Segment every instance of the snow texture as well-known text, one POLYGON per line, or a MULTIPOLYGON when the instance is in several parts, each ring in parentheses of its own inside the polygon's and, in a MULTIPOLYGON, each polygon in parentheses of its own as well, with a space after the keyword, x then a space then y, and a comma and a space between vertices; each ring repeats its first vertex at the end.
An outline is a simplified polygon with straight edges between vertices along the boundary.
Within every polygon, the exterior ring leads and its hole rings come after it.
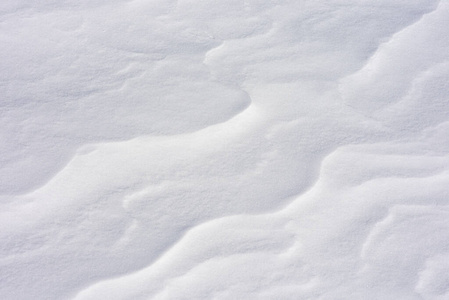
POLYGON ((449 300, 449 1, 443 0, 298 0, 223 0, 78 0, 43 1, 7 0, 0 2, 0 299, 5 300, 191 299, 428 300, 449 300))

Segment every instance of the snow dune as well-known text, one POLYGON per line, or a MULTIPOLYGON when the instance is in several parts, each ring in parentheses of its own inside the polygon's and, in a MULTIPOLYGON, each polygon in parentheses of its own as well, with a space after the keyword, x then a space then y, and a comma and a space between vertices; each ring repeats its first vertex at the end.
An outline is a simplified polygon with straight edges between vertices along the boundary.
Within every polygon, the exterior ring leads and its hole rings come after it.
POLYGON ((2 299, 436 299, 449 299, 449 113, 449 35, 449 3, 445 1, 361 1, 349 0, 309 1, 158 1, 154 0, 29 2, 8 0, 0 5, 0 206, 0 294, 2 299))

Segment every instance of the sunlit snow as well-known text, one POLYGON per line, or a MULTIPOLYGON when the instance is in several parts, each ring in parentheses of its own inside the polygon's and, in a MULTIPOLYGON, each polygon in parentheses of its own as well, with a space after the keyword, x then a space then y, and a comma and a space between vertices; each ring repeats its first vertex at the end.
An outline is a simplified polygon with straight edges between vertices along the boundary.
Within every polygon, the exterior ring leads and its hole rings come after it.
POLYGON ((4 0, 0 5, 0 300, 224 299, 323 300, 449 300, 449 0, 429 0, 238 0, 208 1, 178 0, 71 0, 47 1, 4 0))

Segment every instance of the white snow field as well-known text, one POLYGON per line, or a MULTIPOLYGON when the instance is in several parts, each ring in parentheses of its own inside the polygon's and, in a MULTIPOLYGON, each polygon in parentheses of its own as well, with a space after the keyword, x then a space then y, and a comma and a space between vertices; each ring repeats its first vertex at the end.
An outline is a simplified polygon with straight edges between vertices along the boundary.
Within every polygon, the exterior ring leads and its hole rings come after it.
POLYGON ((271 299, 276 300, 449 300, 449 0, 64 0, 52 1, 4 0, 0 2, 0 300, 226 299, 233 300, 271 299))

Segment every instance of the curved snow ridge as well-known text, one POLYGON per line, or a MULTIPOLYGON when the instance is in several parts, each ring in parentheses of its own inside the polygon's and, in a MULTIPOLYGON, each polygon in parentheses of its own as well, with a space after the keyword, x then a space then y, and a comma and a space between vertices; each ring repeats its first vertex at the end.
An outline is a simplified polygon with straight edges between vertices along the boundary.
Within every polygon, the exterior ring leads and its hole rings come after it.
POLYGON ((449 25, 449 6, 447 1, 440 1, 437 7, 432 11, 423 15, 419 20, 397 32, 386 42, 381 45, 361 70, 341 80, 340 85, 340 92, 347 103, 357 109, 372 113, 402 99, 411 88, 413 81, 423 73, 435 66, 446 61, 449 48, 449 39, 444 29, 449 25))
MULTIPOLYGON (((101 1, 77 4, 76 10, 67 3, 47 5, 33 5, 36 10, 6 18, 2 21, 2 49, 1 72, 2 111, 0 136, 2 144, 2 162, 0 170, 0 193, 7 195, 23 194, 43 185, 67 163, 75 150, 85 144, 125 140, 144 135, 173 135, 196 131, 208 126, 226 121, 245 109, 251 103, 246 93, 234 85, 215 80, 206 66, 201 63, 205 53, 216 46, 217 40, 204 34, 192 39, 192 32, 205 31, 192 16, 183 19, 182 15, 173 11, 171 1, 115 1, 106 5, 101 1), (89 8, 92 4, 100 7, 89 8)), ((244 33, 251 34, 253 26, 249 24, 250 32, 246 31, 244 25, 238 29, 244 33)), ((212 18, 204 18, 205 23, 212 18)))
POLYGON ((226 260, 241 261, 248 257, 269 257, 269 253, 276 253, 284 247, 288 247, 291 241, 291 236, 280 228, 276 228, 281 222, 262 216, 247 216, 231 216, 206 222, 189 230, 179 242, 150 266, 139 271, 122 277, 98 283, 79 293, 75 299, 94 299, 106 291, 112 299, 144 299, 162 290, 172 279, 176 280, 183 276, 189 278, 189 273, 194 272, 198 269, 208 268, 208 264, 217 265, 217 271, 227 264, 226 260), (266 238, 273 235, 277 236, 274 240, 266 238), (129 289, 130 285, 134 288, 129 289))
MULTIPOLYGON (((91 144, 81 147, 74 155, 70 162, 47 183, 36 190, 15 198, 32 199, 43 199, 36 203, 28 199, 29 205, 41 206, 45 201, 48 205, 63 206, 70 205, 70 199, 77 202, 77 206, 83 204, 79 200, 85 198, 84 193, 91 195, 107 191, 111 186, 133 187, 146 180, 151 182, 151 174, 156 174, 161 178, 165 172, 167 176, 177 174, 170 174, 170 168, 162 158, 168 156, 172 157, 171 165, 178 168, 180 164, 186 167, 189 160, 201 161, 203 158, 231 145, 237 140, 242 140, 254 130, 263 125, 263 112, 254 105, 249 105, 245 110, 226 122, 213 125, 192 133, 168 136, 155 136, 139 137, 127 141, 91 144), (62 198, 66 199, 63 203, 58 200, 62 198), (167 169, 164 173, 161 168, 167 169), (80 191, 78 187, 84 187, 80 191)), ((17 207, 26 206, 16 199, 17 207)), ((156 182, 159 178, 153 178, 156 182)))
POLYGON ((436 1, 419 0, 394 2, 333 0, 322 3, 315 1, 189 1, 142 0, 110 3, 99 0, 68 13, 54 4, 37 4, 30 14, 3 18, 0 51, 2 99, 0 121, 0 189, 9 194, 26 194, 1 198, 0 223, 0 293, 4 299, 162 299, 405 299, 446 296, 447 247, 439 232, 445 237, 449 179, 449 111, 447 92, 448 74, 446 29, 448 4, 444 2, 413 25, 405 27, 433 8, 436 1), (408 226, 435 248, 428 250, 414 244, 412 232, 404 232, 408 226), (338 80, 360 68, 377 47, 371 65, 338 84, 338 80), (398 266, 393 265, 399 249, 404 253, 398 266), (379 48, 379 41, 394 34, 392 40, 379 48), (425 45, 431 49, 408 49, 425 45))
POLYGON ((416 146, 391 145, 390 153, 378 153, 379 144, 343 147, 324 158, 319 180, 310 191, 299 197, 282 210, 261 215, 238 215, 220 218, 198 225, 187 232, 184 237, 154 263, 140 271, 117 278, 100 282, 80 292, 74 299, 95 299, 103 295, 116 299, 178 299, 183 297, 205 299, 230 299, 242 296, 249 299, 268 299, 281 295, 287 299, 294 299, 298 297, 344 297, 349 292, 357 297, 363 295, 370 298, 385 297, 399 292, 408 295, 428 295, 447 292, 442 286, 438 288, 429 283, 427 278, 442 270, 435 268, 431 261, 448 254, 448 247, 444 232, 448 231, 447 221, 447 187, 449 183, 449 157, 423 157, 405 152, 417 150, 416 146), (402 175, 396 179, 391 178, 391 170, 397 170, 402 175), (413 160, 429 160, 427 164, 413 164, 413 160), (335 179, 347 180, 346 184, 335 184, 335 179), (416 272, 425 264, 426 271, 421 273, 416 272), (427 175, 423 177, 422 168, 428 169, 427 175), (384 277, 387 275, 389 284, 385 285, 384 277), (378 174, 379 178, 372 179, 373 174, 378 174), (420 236, 427 241, 422 244, 420 236), (397 165, 392 169, 392 161, 397 165))
MULTIPOLYGON (((326 124, 329 116, 319 118, 307 127, 303 124, 319 114, 320 110, 297 110, 304 117, 298 121, 293 113, 282 118, 287 109, 287 104, 276 109, 269 98, 278 99, 276 93, 264 96, 261 92, 247 109, 227 122, 215 125, 193 133, 175 136, 144 137, 124 142, 97 144, 82 149, 68 165, 45 186, 22 197, 17 197, 7 210, 2 211, 2 221, 14 224, 4 238, 8 239, 10 235, 23 236, 26 243, 12 246, 8 243, 5 247, 6 254, 13 258, 12 262, 30 260, 29 268, 42 269, 54 275, 51 280, 62 282, 75 278, 73 286, 84 286, 105 278, 133 272, 153 262, 181 238, 185 231, 207 220, 227 215, 268 211, 283 206, 291 195, 297 194, 310 186, 316 178, 312 174, 324 153, 333 147, 340 138, 327 132, 317 136, 316 129, 324 126, 340 130, 335 124, 326 124), (59 264, 49 265, 44 263, 57 257, 84 257, 80 262, 73 260, 62 260, 59 264), (70 274, 60 275, 54 268, 73 269, 70 274), (298 139, 286 138, 298 133, 300 128, 303 132, 298 139), (309 145, 310 141, 319 137, 319 145, 309 145), (280 171, 286 177, 279 181, 280 171), (50 234, 54 239, 45 239, 50 234), (88 269, 90 276, 84 276, 88 269)), ((73 292, 72 287, 39 285, 37 280, 29 289, 21 289, 25 293, 32 290, 45 295, 52 289, 54 293, 73 292)), ((301 88, 294 84, 283 97, 289 98, 301 88)), ((11 271, 15 263, 7 263, 5 269, 11 271)), ((296 103, 291 99, 283 99, 288 104, 296 103)), ((280 90, 286 86, 280 85, 275 88, 280 90)), ((355 127, 354 131, 366 132, 355 127)))
POLYGON ((449 243, 445 237, 449 234, 449 226, 447 222, 449 215, 449 205, 398 205, 390 208, 386 218, 375 224, 363 246, 361 254, 364 262, 364 266, 359 274, 363 276, 369 275, 372 281, 381 279, 391 288, 398 286, 426 299, 443 299, 449 292, 447 284, 449 277, 445 274, 448 264, 441 259, 448 256, 449 243), (436 265, 434 261, 439 261, 441 265, 436 265))

